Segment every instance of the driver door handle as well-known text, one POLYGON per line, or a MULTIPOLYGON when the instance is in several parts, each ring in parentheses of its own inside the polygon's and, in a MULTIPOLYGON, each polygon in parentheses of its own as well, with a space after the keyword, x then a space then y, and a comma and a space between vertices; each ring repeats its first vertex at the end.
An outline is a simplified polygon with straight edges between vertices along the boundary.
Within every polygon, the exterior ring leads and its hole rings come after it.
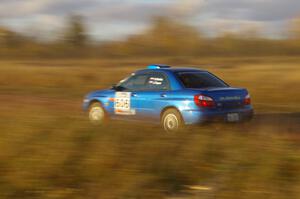
POLYGON ((137 97, 137 93, 132 93, 131 96, 133 97, 137 97))
POLYGON ((167 95, 163 93, 164 94, 159 95, 164 98, 168 96, 167 95))

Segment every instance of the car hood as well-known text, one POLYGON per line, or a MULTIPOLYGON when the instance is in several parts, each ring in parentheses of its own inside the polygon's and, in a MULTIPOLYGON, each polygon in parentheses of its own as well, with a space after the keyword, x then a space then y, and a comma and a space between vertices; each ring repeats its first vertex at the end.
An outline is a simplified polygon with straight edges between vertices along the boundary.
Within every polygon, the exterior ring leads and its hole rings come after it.
POLYGON ((110 89, 105 89, 107 90, 98 90, 91 92, 87 95, 88 98, 95 97, 106 97, 114 93, 114 90, 110 89))

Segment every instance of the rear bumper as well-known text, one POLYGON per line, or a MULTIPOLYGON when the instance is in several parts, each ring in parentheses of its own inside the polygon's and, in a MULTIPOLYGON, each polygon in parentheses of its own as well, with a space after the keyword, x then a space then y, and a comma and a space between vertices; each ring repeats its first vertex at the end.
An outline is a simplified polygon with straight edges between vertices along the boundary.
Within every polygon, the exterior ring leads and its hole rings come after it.
POLYGON ((228 114, 235 113, 239 114, 239 120, 235 122, 240 122, 247 121, 252 119, 254 113, 253 108, 250 106, 241 109, 223 110, 185 110, 181 111, 182 116, 184 121, 186 125, 195 124, 199 124, 209 122, 228 122, 227 118, 228 114))

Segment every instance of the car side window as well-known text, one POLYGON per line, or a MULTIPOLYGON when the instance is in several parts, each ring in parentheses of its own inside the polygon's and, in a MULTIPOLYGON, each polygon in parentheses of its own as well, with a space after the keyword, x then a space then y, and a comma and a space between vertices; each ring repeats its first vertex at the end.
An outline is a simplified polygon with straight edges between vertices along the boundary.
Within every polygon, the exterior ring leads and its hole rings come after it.
POLYGON ((154 74, 149 74, 149 76, 147 80, 146 87, 147 90, 168 90, 169 88, 169 84, 167 79, 165 75, 158 73, 152 73, 154 74))
POLYGON ((137 74, 139 75, 134 75, 132 76, 128 79, 119 85, 121 86, 126 90, 144 90, 146 85, 146 83, 148 79, 148 75, 146 74, 139 74, 141 75, 137 74))

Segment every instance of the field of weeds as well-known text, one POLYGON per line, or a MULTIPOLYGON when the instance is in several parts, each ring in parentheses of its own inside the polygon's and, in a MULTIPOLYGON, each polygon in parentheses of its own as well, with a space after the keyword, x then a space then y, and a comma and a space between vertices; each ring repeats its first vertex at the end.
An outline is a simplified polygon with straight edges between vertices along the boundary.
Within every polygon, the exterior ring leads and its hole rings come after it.
POLYGON ((5 60, 0 60, 0 198, 97 198, 101 199, 112 198, 247 198, 300 198, 300 59, 288 57, 276 58, 261 58, 177 59, 167 58, 127 60, 5 60), (111 122, 103 126, 97 127, 90 125, 81 109, 81 105, 84 95, 93 90, 107 88, 137 69, 144 68, 151 63, 164 63, 179 66, 201 67, 214 73, 233 86, 249 88, 257 115, 252 122, 239 125, 213 124, 189 128, 175 135, 166 135, 157 125, 116 122, 111 122))

